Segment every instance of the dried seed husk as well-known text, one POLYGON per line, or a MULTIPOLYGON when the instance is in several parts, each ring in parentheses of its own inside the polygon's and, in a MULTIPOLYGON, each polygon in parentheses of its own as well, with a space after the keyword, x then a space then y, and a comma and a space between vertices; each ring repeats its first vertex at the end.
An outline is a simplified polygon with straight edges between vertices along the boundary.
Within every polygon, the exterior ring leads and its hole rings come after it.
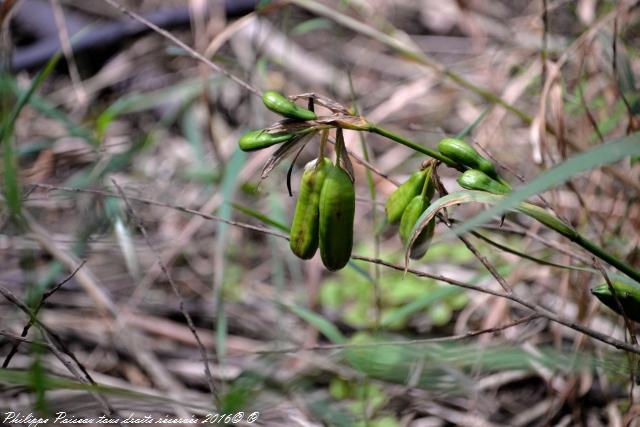
POLYGON ((355 191, 354 186, 347 172, 338 166, 333 165, 330 169, 324 181, 321 191, 319 213, 320 217, 319 226, 319 244, 322 261, 326 268, 331 271, 335 271, 344 267, 350 259, 353 243, 353 228, 355 208, 355 191))
POLYGON ((321 190, 328 171, 333 166, 330 160, 326 158, 312 160, 306 165, 301 180, 300 188, 290 232, 290 248, 295 255, 302 259, 311 259, 317 251, 319 238, 319 207, 321 190))

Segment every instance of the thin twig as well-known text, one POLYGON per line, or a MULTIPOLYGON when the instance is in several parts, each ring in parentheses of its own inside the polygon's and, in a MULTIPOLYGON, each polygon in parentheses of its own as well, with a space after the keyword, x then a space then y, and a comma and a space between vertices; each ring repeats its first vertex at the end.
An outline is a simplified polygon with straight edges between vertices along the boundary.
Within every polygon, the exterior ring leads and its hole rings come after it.
POLYGON ((40 346, 45 348, 49 348, 49 345, 45 343, 29 339, 19 335, 13 333, 3 329, 0 329, 0 335, 4 336, 10 339, 20 343, 26 343, 28 344, 40 346))
MULTIPOLYGON (((66 346, 60 337, 51 330, 35 316, 34 312, 21 301, 6 287, 0 282, 0 294, 8 301, 17 307, 26 314, 31 322, 36 325, 49 345, 49 347, 56 356, 63 364, 80 382, 87 383, 95 386, 97 384, 93 379, 86 368, 66 346), (64 355, 68 356, 76 365, 80 372, 78 372, 76 368, 64 355)), ((97 391, 92 393, 103 409, 106 415, 113 417, 116 413, 106 399, 97 391)))
POLYGON ((598 332, 557 315, 544 307, 528 302, 519 297, 514 294, 509 295, 463 282, 440 275, 424 272, 410 268, 388 262, 384 260, 354 254, 351 258, 373 263, 378 263, 398 271, 407 272, 415 275, 419 277, 425 277, 444 282, 467 289, 492 295, 507 299, 517 303, 532 311, 540 316, 573 329, 611 346, 634 353, 640 354, 640 347, 632 345, 614 338, 612 338, 605 334, 598 332))
POLYGON ((19 0, 7 0, 0 4, 0 27, 4 26, 7 18, 19 0))
MULTIPOLYGON (((126 195, 130 200, 154 206, 164 207, 198 216, 208 220, 226 223, 233 226, 285 239, 289 238, 288 234, 282 233, 271 229, 233 220, 228 220, 193 209, 178 205, 174 205, 149 199, 126 195)), ((584 264, 590 263, 588 258, 578 255, 577 253, 538 235, 514 222, 523 230, 518 230, 507 225, 497 228, 490 225, 485 225, 481 228, 512 233, 519 235, 526 236, 535 240, 548 247, 578 260, 584 264)), ((62 191, 80 193, 87 193, 100 195, 104 197, 110 197, 121 198, 118 194, 102 190, 57 186, 37 183, 32 186, 50 191, 62 191)), ((451 223, 457 223, 461 221, 450 218, 451 223)))
POLYGON ((50 0, 55 22, 58 29, 58 33, 61 47, 66 60, 72 85, 76 94, 78 105, 84 108, 87 97, 86 92, 82 84, 82 81, 73 52, 65 20, 64 12, 60 3, 60 0, 50 0))
POLYGON ((206 350, 197 332, 192 319, 190 315, 184 306, 184 301, 180 292, 167 268, 154 245, 151 241, 141 219, 136 213, 124 192, 114 179, 110 180, 116 188, 131 215, 135 220, 138 228, 142 234, 147 244, 154 254, 159 265, 166 277, 179 302, 179 310, 183 315, 191 332, 196 340, 201 356, 210 391, 217 400, 217 394, 212 374, 210 369, 206 350))
POLYGON ((192 57, 202 62, 215 71, 224 75, 247 90, 258 96, 262 94, 255 88, 246 82, 214 63, 174 36, 169 32, 159 27, 140 15, 126 8, 114 0, 102 0, 105 2, 135 20, 145 25, 151 29, 169 40, 183 49, 192 57))
POLYGON ((585 51, 583 52, 579 68, 579 78, 577 86, 578 93, 580 97, 581 104, 585 111, 587 118, 594 130, 597 136, 600 143, 604 143, 605 139, 600 130, 596 120, 591 111, 589 107, 585 97, 583 88, 580 82, 584 74, 584 65, 586 57, 585 51))
MULTIPOLYGON (((386 180, 390 182, 396 186, 398 186, 401 184, 399 182, 377 168, 371 163, 364 159, 359 156, 352 151, 347 149, 349 156, 353 158, 356 162, 362 165, 373 172, 377 175, 386 180)), ((331 137, 327 140, 332 144, 335 144, 335 139, 331 137)))
MULTIPOLYGON (((80 269, 87 262, 84 259, 77 268, 69 275, 62 281, 56 285, 48 291, 43 293, 40 300, 36 306, 33 311, 33 312, 36 317, 41 308, 46 300, 65 284, 73 278, 80 269)), ((2 365, 2 368, 7 368, 11 360, 16 353, 20 345, 20 341, 16 341, 13 346, 10 350, 5 359, 2 365)), ((35 322, 31 318, 25 327, 24 327, 20 337, 26 337, 28 332, 35 322)))
POLYGON ((443 337, 396 341, 382 341, 358 343, 340 344, 319 345, 307 347, 299 347, 274 350, 262 350, 249 353, 251 354, 273 354, 294 353, 310 351, 327 351, 344 349, 374 347, 381 346, 395 346, 416 345, 436 343, 460 341, 480 335, 499 332, 542 317, 535 313, 504 325, 475 331, 466 332, 468 333, 443 337))
POLYGON ((542 0, 543 8, 542 19, 543 25, 541 53, 542 71, 541 75, 542 83, 541 85, 544 86, 547 75, 547 61, 548 39, 549 24, 548 15, 548 7, 547 0, 542 0))
MULTIPOLYGON (((127 195, 127 199, 150 205, 169 208, 201 217, 205 219, 219 222, 223 222, 233 226, 283 238, 288 239, 288 235, 283 233, 278 232, 271 229, 231 220, 227 220, 218 216, 212 215, 179 205, 174 205, 144 198, 127 195)), ((33 184, 34 187, 45 189, 51 191, 62 191, 78 193, 88 193, 100 195, 106 197, 110 197, 121 198, 121 196, 115 193, 101 190, 77 188, 70 187, 56 186, 45 184, 33 184)))
POLYGON ((489 261, 486 257, 482 255, 472 243, 464 236, 459 236, 459 238, 464 244, 472 253, 483 265, 496 280, 507 294, 511 294, 512 290, 506 281, 506 280, 489 261))

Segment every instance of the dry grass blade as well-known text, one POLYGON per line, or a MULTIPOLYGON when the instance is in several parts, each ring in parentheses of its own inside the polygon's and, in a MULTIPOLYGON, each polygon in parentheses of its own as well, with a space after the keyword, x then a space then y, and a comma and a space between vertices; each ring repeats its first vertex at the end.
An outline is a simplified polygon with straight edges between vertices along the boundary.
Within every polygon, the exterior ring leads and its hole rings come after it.
POLYGON ((265 164, 261 173, 261 180, 267 179, 270 174, 280 163, 298 150, 300 150, 317 134, 313 132, 311 133, 302 135, 289 141, 288 141, 278 148, 265 164))
POLYGON ((164 37, 185 50, 189 55, 203 63, 215 71, 224 75, 245 89, 258 96, 262 94, 255 88, 243 80, 225 70, 202 55, 171 34, 171 33, 157 26, 138 14, 126 8, 114 0, 102 0, 105 2, 127 15, 133 19, 142 23, 164 37))
MULTIPOLYGON (((83 260, 79 266, 68 276, 62 281, 49 290, 43 293, 38 303, 33 311, 34 316, 36 316, 42 307, 45 301, 59 289, 76 275, 76 274, 84 265, 86 261, 83 260)), ((7 368, 11 360, 16 353, 21 342, 17 341, 16 342, 7 355, 4 360, 2 364, 2 368, 7 368)), ((21 333, 21 337, 26 337, 30 329, 34 323, 33 319, 30 319, 23 329, 21 333)))
MULTIPOLYGON (((40 321, 32 311, 23 303, 4 285, 0 282, 0 294, 8 301, 17 307, 29 317, 29 322, 33 322, 40 330, 48 345, 48 347, 60 361, 80 382, 95 385, 96 383, 81 362, 77 359, 75 355, 69 351, 60 338, 40 321)), ((117 414, 105 398, 99 392, 92 392, 93 395, 103 409, 105 415, 112 416, 116 416, 117 414)))
MULTIPOLYGON (((191 214, 207 220, 222 222, 237 227, 258 232, 265 234, 287 239, 288 235, 283 234, 268 228, 257 226, 236 221, 226 220, 222 218, 193 209, 182 206, 165 203, 130 195, 126 195, 127 199, 142 203, 155 206, 164 207, 191 214)), ((101 190, 87 189, 56 186, 41 183, 33 184, 34 187, 45 189, 49 191, 63 191, 77 193, 83 193, 96 194, 105 197, 109 197, 122 198, 119 194, 101 190)))
POLYGON ((158 253, 155 247, 149 238, 148 234, 140 218, 136 213, 125 194, 116 181, 112 179, 112 182, 126 205, 128 210, 136 222, 137 226, 144 237, 147 244, 155 254, 157 261, 170 284, 172 289, 179 301, 179 309, 187 322, 190 330, 197 342, 204 368, 204 372, 208 381, 210 391, 215 398, 218 398, 214 381, 211 373, 206 350, 200 339, 190 315, 185 309, 184 305, 184 301, 181 294, 172 277, 158 253))

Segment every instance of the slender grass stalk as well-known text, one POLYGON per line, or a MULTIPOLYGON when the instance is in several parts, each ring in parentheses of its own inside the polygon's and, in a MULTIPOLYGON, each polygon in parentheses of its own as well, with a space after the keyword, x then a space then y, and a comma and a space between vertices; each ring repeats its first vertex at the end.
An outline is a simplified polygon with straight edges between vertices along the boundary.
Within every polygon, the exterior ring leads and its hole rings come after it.
POLYGON ((465 169, 458 165, 454 161, 443 155, 437 151, 427 147, 422 146, 404 137, 371 123, 367 130, 372 133, 377 134, 397 142, 426 155, 442 162, 449 166, 462 171, 465 169))
POLYGON ((627 275, 640 283, 640 272, 622 260, 614 256, 585 237, 555 216, 547 212, 543 209, 537 206, 526 203, 521 203, 518 210, 535 219, 548 227, 561 234, 599 258, 605 261, 627 275))

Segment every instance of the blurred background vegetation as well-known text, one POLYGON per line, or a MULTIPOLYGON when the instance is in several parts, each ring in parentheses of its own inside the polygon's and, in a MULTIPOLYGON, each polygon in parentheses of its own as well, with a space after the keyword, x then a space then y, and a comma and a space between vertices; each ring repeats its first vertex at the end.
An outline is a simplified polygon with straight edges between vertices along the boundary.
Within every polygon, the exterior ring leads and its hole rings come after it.
MULTIPOLYGON (((502 426, 637 425, 637 355, 589 337, 581 327, 633 345, 636 339, 620 317, 593 298, 588 289, 605 281, 588 253, 540 225, 514 213, 474 229, 467 243, 444 234, 448 227, 439 222, 430 251, 404 274, 404 251, 395 228, 385 223, 383 205, 389 194, 428 157, 375 135, 345 131, 346 146, 361 161, 354 161, 357 199, 353 259, 345 269, 330 274, 317 257, 305 263, 291 254, 285 238, 296 202, 285 187, 290 158, 261 181, 260 171, 273 149, 246 154, 237 149, 238 136, 278 120, 252 92, 192 57, 187 50, 102 0, 4 0, 0 6, 2 65, 0 85, 2 195, 0 209, 0 410, 45 415, 63 411, 74 417, 182 416, 240 412, 260 414, 256 424, 274 426, 502 426), (517 300, 542 307, 565 323, 554 322, 517 300), (516 299, 504 293, 495 276, 510 286, 516 299)), ((355 109, 366 118, 428 147, 473 125, 466 139, 499 165, 501 173, 517 187, 573 156, 638 130, 639 12, 635 1, 500 1, 372 0, 220 1, 120 0, 122 6, 145 17, 258 91, 273 89, 289 95, 316 91, 355 109)), ((640 269, 640 168, 637 158, 628 158, 572 177, 531 201, 541 203, 611 253, 640 269)), ((293 164, 292 187, 297 188, 303 165, 318 155, 312 142, 293 164)), ((449 218, 462 222, 484 209, 478 203, 448 209, 449 218)), ((454 169, 438 168, 447 192, 459 191, 454 169)))

